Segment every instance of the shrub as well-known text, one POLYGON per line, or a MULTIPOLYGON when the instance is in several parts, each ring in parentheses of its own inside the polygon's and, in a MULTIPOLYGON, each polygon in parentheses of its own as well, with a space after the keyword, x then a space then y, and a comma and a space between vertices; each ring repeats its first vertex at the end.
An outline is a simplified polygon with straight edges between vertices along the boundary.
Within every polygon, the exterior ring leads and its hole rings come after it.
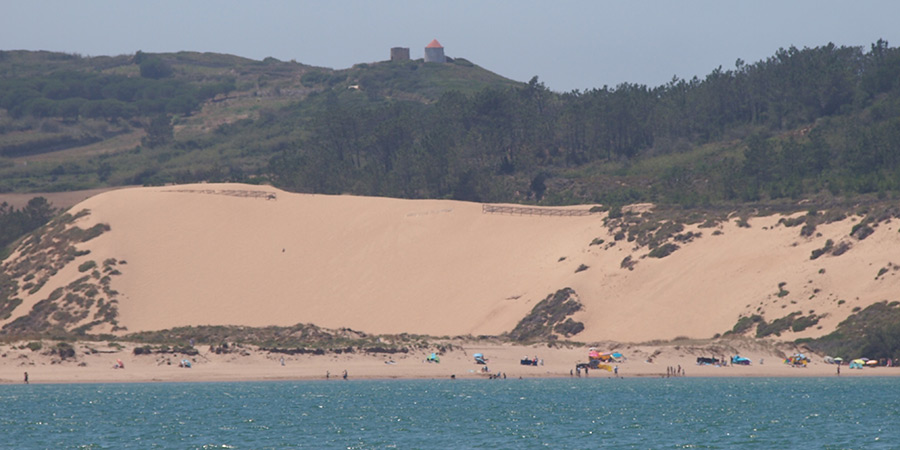
POLYGON ((32 341, 27 344, 26 347, 32 351, 38 351, 42 349, 42 342, 38 341, 32 341))
POLYGON ((653 249, 648 256, 654 258, 663 258, 669 255, 681 247, 673 243, 667 243, 653 249))
POLYGON ((759 338, 763 338, 772 335, 780 336, 781 332, 788 330, 792 325, 796 316, 800 315, 800 312, 795 312, 783 317, 775 320, 770 323, 763 321, 760 324, 757 328, 756 337, 759 338))
POLYGON ((813 250, 810 257, 811 261, 816 259, 822 255, 833 249, 834 244, 832 240, 828 239, 825 244, 823 248, 819 249, 813 250))
POLYGON ((143 346, 141 347, 135 347, 133 350, 133 354, 136 355, 147 355, 152 354, 152 350, 150 346, 143 346))
POLYGON ((789 294, 789 291, 785 290, 784 287, 786 284, 786 282, 782 282, 778 284, 779 291, 776 295, 780 298, 783 298, 789 294))
POLYGON ((610 207, 608 215, 608 218, 612 219, 621 218, 623 215, 621 205, 615 205, 610 207))
POLYGON ((578 273, 588 269, 590 267, 584 264, 580 264, 578 268, 576 269, 575 273, 578 273))
POLYGON ((839 256, 845 253, 852 247, 852 243, 844 241, 835 246, 835 247, 832 252, 832 255, 837 256, 839 256))
POLYGON ((65 360, 67 358, 75 358, 75 349, 68 343, 63 342, 58 344, 57 345, 53 352, 59 355, 61 359, 65 360))
POLYGON ((813 314, 811 314, 808 316, 800 317, 794 320, 790 327, 793 332, 799 332, 817 324, 820 318, 813 314))
POLYGON ((754 314, 748 317, 741 317, 734 326, 730 332, 734 334, 740 334, 750 329, 753 325, 762 321, 762 316, 754 314))
POLYGON ((96 267, 96 262, 92 260, 83 263, 79 265, 78 270, 82 273, 92 269, 96 267))
POLYGON ((554 331, 566 337, 570 337, 581 332, 585 328, 583 323, 574 321, 572 318, 568 318, 563 322, 558 324, 554 327, 554 331))
POLYGON ((598 245, 602 245, 605 242, 604 239, 598 238, 594 238, 590 244, 590 246, 598 245))

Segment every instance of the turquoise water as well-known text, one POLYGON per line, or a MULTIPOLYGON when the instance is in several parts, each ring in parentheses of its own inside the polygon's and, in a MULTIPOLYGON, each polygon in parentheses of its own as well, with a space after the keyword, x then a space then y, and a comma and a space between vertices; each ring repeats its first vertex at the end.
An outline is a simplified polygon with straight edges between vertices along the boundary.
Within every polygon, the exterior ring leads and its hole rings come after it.
POLYGON ((900 448, 900 378, 726 379, 681 378, 669 379, 581 379, 510 380, 312 381, 301 382, 20 385, 0 385, 0 448, 352 448, 710 448, 825 448, 900 448))

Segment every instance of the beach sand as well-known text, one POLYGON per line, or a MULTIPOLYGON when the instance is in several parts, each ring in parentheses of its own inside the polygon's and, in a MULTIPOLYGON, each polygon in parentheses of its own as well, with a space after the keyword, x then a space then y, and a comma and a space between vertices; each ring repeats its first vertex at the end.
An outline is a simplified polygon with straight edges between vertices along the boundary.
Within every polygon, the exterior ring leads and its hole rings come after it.
MULTIPOLYGON (((263 351, 249 346, 234 347, 234 353, 216 354, 208 347, 198 346, 199 354, 192 356, 173 354, 133 355, 134 344, 125 344, 121 349, 104 342, 75 342, 76 356, 63 361, 58 356, 46 354, 54 342, 44 341, 45 348, 35 351, 24 348, 26 341, 0 346, 0 384, 24 383, 24 372, 28 372, 30 383, 208 382, 241 381, 316 380, 341 380, 343 371, 348 371, 348 379, 451 379, 488 379, 491 374, 503 374, 508 379, 569 377, 576 364, 587 361, 588 347, 549 348, 545 345, 532 346, 470 343, 441 355, 439 364, 426 362, 428 350, 406 354, 361 354, 285 355, 263 351), (484 366, 476 364, 472 356, 481 352, 487 359, 488 372, 481 372, 484 366), (544 365, 524 366, 519 362, 523 357, 538 358, 544 365), (183 358, 191 361, 191 368, 178 367, 183 358), (125 365, 123 369, 114 369, 118 359, 125 365)), ((814 356, 807 367, 790 367, 770 348, 747 349, 740 354, 753 360, 750 366, 728 366, 696 365, 697 355, 722 357, 731 355, 714 355, 711 349, 734 350, 741 346, 752 347, 750 343, 738 343, 737 347, 722 342, 699 345, 624 345, 617 348, 626 359, 617 363, 619 377, 666 377, 668 368, 681 368, 683 377, 836 377, 836 366, 814 356), (649 355, 654 355, 651 362, 646 362, 649 355)), ((851 370, 844 364, 840 377, 881 376, 900 376, 900 368, 882 367, 851 370)), ((615 378, 616 374, 602 370, 591 370, 584 378, 615 378)))

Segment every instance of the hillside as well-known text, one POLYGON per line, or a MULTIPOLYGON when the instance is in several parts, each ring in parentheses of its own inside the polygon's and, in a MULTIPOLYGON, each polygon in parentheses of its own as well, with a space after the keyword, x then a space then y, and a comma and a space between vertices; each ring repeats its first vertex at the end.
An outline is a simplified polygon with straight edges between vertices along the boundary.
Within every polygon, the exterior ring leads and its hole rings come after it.
POLYGON ((551 92, 536 76, 526 83, 514 82, 459 57, 444 65, 413 61, 362 63, 341 71, 270 59, 254 61, 227 55, 188 53, 146 54, 91 58, 36 52, 0 52, 0 192, 32 193, 76 190, 114 186, 206 182, 267 183, 291 192, 556 205, 599 203, 618 205, 640 202, 693 207, 740 208, 743 203, 791 205, 807 197, 819 208, 834 201, 853 206, 862 195, 884 200, 900 194, 900 50, 882 39, 867 47, 825 46, 780 49, 770 57, 750 64, 738 59, 734 68, 713 68, 704 78, 678 79, 657 87, 629 83, 566 93, 551 92))
MULTIPOLYGON (((258 140, 257 136, 222 141, 221 136, 233 133, 228 125, 265 123, 282 110, 295 111, 304 123, 323 113, 325 103, 336 101, 356 107, 399 102, 432 103, 449 91, 472 94, 486 88, 506 88, 521 85, 459 57, 441 65, 424 64, 421 60, 394 62, 386 61, 358 64, 348 69, 336 70, 269 58, 259 61, 223 54, 188 52, 89 57, 51 52, 0 51, 0 192, 56 192, 136 184, 155 183, 157 179, 204 180, 225 177, 229 179, 263 175, 275 148, 246 149, 245 142, 258 140)), ((267 147, 270 139, 285 142, 271 135, 261 141, 267 147)), ((290 123, 303 136, 303 124, 290 123)))
POLYGON ((8 300, 0 308, 4 333, 75 331, 118 334, 191 325, 287 326, 302 323, 381 334, 498 335, 532 327, 536 339, 567 338, 585 342, 605 340, 638 342, 682 337, 708 338, 730 331, 743 319, 759 316, 746 333, 789 316, 812 326, 776 329, 780 340, 827 335, 852 313, 883 300, 893 301, 900 281, 896 256, 900 238, 897 221, 887 217, 849 215, 816 222, 810 215, 712 218, 679 225, 655 213, 653 205, 638 205, 619 212, 585 206, 535 211, 542 214, 491 212, 483 204, 442 200, 410 200, 287 193, 270 187, 229 184, 199 184, 115 190, 91 197, 37 235, 23 241, 4 263, 8 300), (813 230, 797 226, 805 221, 813 230))

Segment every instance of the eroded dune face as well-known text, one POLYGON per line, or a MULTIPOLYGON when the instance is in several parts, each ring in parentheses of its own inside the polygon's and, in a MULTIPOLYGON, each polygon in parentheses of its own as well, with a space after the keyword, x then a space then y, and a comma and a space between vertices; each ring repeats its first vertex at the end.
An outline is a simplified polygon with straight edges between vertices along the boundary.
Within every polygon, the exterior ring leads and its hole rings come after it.
MULTIPOLYGON (((101 194, 76 205, 70 212, 90 211, 71 222, 84 230, 101 223, 110 228, 90 240, 73 244, 76 256, 52 273, 41 287, 24 289, 24 274, 18 278, 22 302, 2 324, 9 324, 26 315, 62 287, 92 301, 89 314, 67 323, 70 329, 96 321, 98 299, 116 300, 115 325, 101 320, 91 331, 144 331, 190 325, 289 325, 306 322, 329 328, 347 327, 372 333, 410 333, 434 335, 495 335, 510 331, 543 300, 563 288, 571 287, 582 308, 564 317, 585 325, 572 339, 634 341, 688 337, 706 338, 731 329, 742 315, 761 314, 769 321, 796 312, 817 317, 819 323, 789 337, 816 336, 829 332, 854 308, 890 298, 899 285, 891 257, 900 249, 900 236, 894 223, 882 223, 865 241, 850 238, 852 219, 820 226, 816 237, 801 237, 798 229, 779 225, 780 216, 752 219, 746 228, 727 221, 711 228, 685 227, 678 250, 662 258, 647 257, 651 249, 626 239, 617 240, 603 213, 555 215, 486 210, 481 204, 438 200, 415 200, 291 194, 270 187, 227 184, 194 185, 124 189, 101 194), (853 243, 845 254, 809 259, 828 239, 853 243), (84 277, 98 289, 92 298, 85 296, 91 288, 72 284, 84 277), (96 266, 80 271, 92 260, 96 266)), ((67 311, 78 318, 78 302, 70 302, 67 311)), ((588 211, 590 205, 558 211, 588 211)))

